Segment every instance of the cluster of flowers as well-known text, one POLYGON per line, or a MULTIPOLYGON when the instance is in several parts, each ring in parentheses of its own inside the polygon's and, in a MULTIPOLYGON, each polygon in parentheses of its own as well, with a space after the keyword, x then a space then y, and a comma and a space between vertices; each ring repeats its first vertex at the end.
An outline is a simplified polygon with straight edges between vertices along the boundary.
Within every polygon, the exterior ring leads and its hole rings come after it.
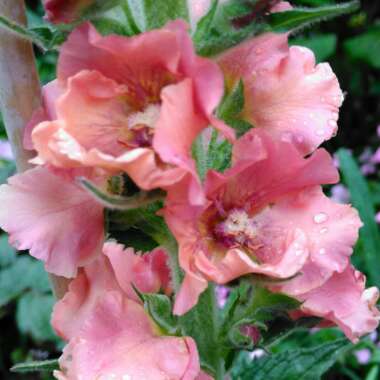
POLYGON ((143 255, 112 241, 105 241, 103 206, 75 181, 78 176, 86 177, 105 191, 112 176, 126 173, 142 190, 163 189, 166 193, 164 208, 160 211, 179 245, 179 261, 186 276, 175 299, 174 314, 182 315, 192 308, 210 281, 225 284, 244 275, 256 273, 275 281, 268 281, 269 290, 288 295, 302 302, 296 317, 304 315, 318 316, 340 327, 352 341, 376 328, 380 314, 375 305, 378 297, 377 288, 365 289, 365 277, 352 267, 349 260, 361 223, 356 211, 349 206, 335 203, 323 194, 321 185, 337 183, 338 173, 329 154, 318 146, 336 133, 339 107, 344 99, 337 80, 328 64, 316 64, 313 52, 301 47, 289 47, 286 34, 265 34, 234 47, 213 60, 196 56, 185 22, 173 21, 162 28, 133 37, 100 36, 91 24, 85 23, 73 31, 61 49, 56 79, 43 88, 43 107, 35 113, 25 132, 24 147, 36 150, 35 168, 10 178, 8 184, 0 187, 0 226, 10 234, 10 242, 20 250, 28 249, 31 255, 44 262, 48 272, 73 279, 65 296, 55 306, 52 321, 56 332, 68 342, 60 361, 61 370, 55 372, 56 379, 211 379, 200 368, 196 344, 191 337, 165 336, 148 315, 131 284, 143 292, 172 292, 166 251, 160 247, 143 255), (223 173, 209 169, 203 183, 198 176, 191 150, 194 139, 211 125, 233 144, 232 166, 223 173), (256 126, 237 140, 232 129, 214 115, 222 99, 225 87, 232 90, 241 79, 244 84, 245 105, 241 117, 256 126))

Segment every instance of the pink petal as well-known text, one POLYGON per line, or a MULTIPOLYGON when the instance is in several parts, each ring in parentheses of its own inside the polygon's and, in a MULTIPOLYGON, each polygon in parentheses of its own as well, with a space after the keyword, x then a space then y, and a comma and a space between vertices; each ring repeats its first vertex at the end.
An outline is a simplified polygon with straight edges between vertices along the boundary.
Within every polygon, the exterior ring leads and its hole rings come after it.
POLYGON ((222 69, 226 77, 227 83, 230 87, 242 78, 249 78, 254 73, 261 68, 265 68, 266 70, 270 70, 276 67, 282 58, 286 57, 288 53, 287 34, 280 34, 266 33, 242 43, 226 51, 218 58, 218 62, 222 69))
POLYGON ((31 135, 34 128, 36 126, 40 123, 56 119, 57 116, 56 111, 56 107, 55 103, 59 97, 63 94, 64 88, 59 84, 57 80, 55 80, 45 85, 42 89, 42 106, 36 110, 33 114, 31 119, 26 126, 24 131, 23 144, 25 148, 29 150, 33 150, 34 148, 31 135))
POLYGON ((77 268, 93 260, 100 251, 104 236, 103 227, 103 207, 98 205, 88 193, 79 187, 71 180, 55 174, 47 168, 39 167, 9 178, 8 185, 0 186, 0 199, 3 206, 0 210, 0 226, 10 234, 10 242, 20 250, 29 249, 31 255, 45 262, 45 266, 48 271, 61 276, 72 277, 76 275, 77 268))
MULTIPOLYGON (((255 128, 235 143, 233 154, 233 167, 224 173, 209 172, 205 182, 206 202, 199 206, 187 203, 186 190, 189 185, 189 179, 185 179, 169 189, 164 211, 165 220, 179 243, 179 254, 180 264, 186 273, 185 281, 176 300, 175 312, 181 314, 193 306, 209 280, 223 284, 248 273, 257 273, 280 279, 292 277, 309 265, 310 254, 317 265, 319 277, 313 281, 314 287, 326 280, 335 271, 342 271, 347 264, 360 224, 357 214, 347 206, 335 205, 324 196, 316 185, 335 182, 338 178, 337 172, 329 155, 323 151, 319 151, 305 160, 292 144, 273 139, 265 132, 255 128), (248 212, 255 226, 255 256, 258 262, 254 261, 245 250, 234 246, 230 248, 218 245, 217 238, 208 229, 203 218, 213 207, 227 212, 238 209, 248 212), (330 213, 331 223, 335 223, 330 232, 324 237, 320 237, 321 226, 312 219, 321 212, 330 213), (317 251, 322 247, 329 252, 328 259, 318 257, 317 251), (338 240, 334 234, 335 229, 342 234, 338 240), (319 273, 323 268, 326 272, 323 277, 319 273)), ((304 278, 303 288, 310 285, 304 278)))
POLYGON ((343 100, 343 95, 336 77, 327 63, 316 65, 314 55, 311 50, 296 46, 286 49, 286 35, 277 35, 265 34, 261 36, 232 49, 220 57, 219 62, 227 78, 228 83, 235 83, 242 77, 245 89, 245 107, 241 116, 255 126, 265 129, 277 138, 292 142, 305 154, 312 152, 324 141, 329 139, 336 133, 339 108, 343 100))
POLYGON ((95 0, 43 0, 43 4, 46 12, 46 17, 50 22, 55 23, 68 23, 72 22, 80 17, 81 11, 93 2, 95 0))
POLYGON ((335 203, 325 196, 319 186, 305 190, 297 194, 285 197, 272 208, 272 216, 279 224, 284 231, 290 230, 296 227, 301 229, 306 235, 308 240, 307 247, 310 253, 310 257, 307 263, 301 271, 301 275, 279 286, 280 291, 296 296, 296 295, 304 293, 321 285, 336 272, 342 273, 349 264, 349 257, 358 238, 358 232, 362 224, 356 210, 350 206, 335 203))
POLYGON ((91 24, 85 23, 73 31, 61 49, 58 66, 58 78, 64 81, 83 70, 96 70, 106 77, 121 83, 132 83, 143 74, 151 72, 158 67, 177 75, 180 53, 176 34, 165 29, 151 31, 129 38, 113 35, 102 37, 91 24))
POLYGON ((136 293, 132 286, 132 284, 140 291, 144 293, 154 293, 159 292, 162 287, 170 292, 170 272, 167 261, 167 254, 165 250, 158 248, 149 253, 147 253, 142 256, 135 254, 133 248, 126 248, 120 244, 109 242, 104 245, 103 252, 109 259, 119 285, 130 299, 138 300, 136 293))
POLYGON ((271 138, 267 133, 260 129, 253 129, 238 140, 233 149, 233 160, 234 166, 222 175, 210 171, 206 179, 205 186, 207 192, 212 199, 221 198, 226 208, 237 207, 245 207, 248 199, 255 199, 255 208, 259 209, 267 203, 272 202, 288 193, 302 189, 306 187, 322 184, 331 184, 338 181, 338 173, 333 164, 331 158, 325 150, 319 150, 307 159, 303 159, 297 150, 292 144, 271 138), (248 152, 252 152, 250 157, 248 152))
POLYGON ((193 380, 199 373, 199 361, 194 342, 191 338, 181 338, 160 336, 159 332, 140 304, 122 297, 120 293, 111 291, 106 293, 99 301, 78 336, 72 339, 65 349, 60 361, 61 371, 55 374, 57 378, 74 380, 100 378, 111 376, 120 378, 128 376, 132 379, 163 380, 167 378, 193 380))
POLYGON ((324 284, 320 287, 307 293, 303 294, 298 297, 303 303, 300 309, 310 315, 319 316, 336 323, 353 342, 357 342, 359 337, 375 330, 378 325, 380 317, 380 312, 376 307, 376 303, 379 296, 379 292, 377 288, 373 288, 365 289, 365 277, 351 266, 348 266, 344 272, 335 274, 324 284))
POLYGON ((222 132, 225 137, 232 141, 236 138, 234 131, 220 120, 212 115, 221 100, 224 92, 224 80, 222 72, 216 63, 211 60, 196 55, 192 41, 187 31, 187 25, 181 20, 176 20, 167 24, 167 28, 176 32, 181 50, 180 70, 188 77, 193 80, 194 90, 194 96, 197 106, 209 120, 211 124, 222 132))
POLYGON ((141 292, 154 293, 164 289, 168 295, 171 291, 170 280, 170 273, 167 261, 167 254, 165 250, 158 248, 142 256, 135 253, 132 248, 126 248, 122 245, 114 242, 106 242, 103 248, 103 254, 98 259, 84 267, 76 278, 70 283, 69 290, 62 299, 55 306, 52 318, 52 324, 58 334, 67 340, 77 335, 98 301, 107 291, 116 290, 122 292, 127 297, 136 301, 141 301, 132 287, 133 283, 141 292))
POLYGON ((89 316, 92 312, 99 299, 105 292, 115 290, 120 291, 121 289, 116 279, 110 263, 104 256, 101 256, 92 263, 85 266, 79 273, 77 277, 70 282, 69 288, 64 297, 55 304, 52 315, 52 325, 59 336, 66 340, 68 340, 76 336, 89 316))

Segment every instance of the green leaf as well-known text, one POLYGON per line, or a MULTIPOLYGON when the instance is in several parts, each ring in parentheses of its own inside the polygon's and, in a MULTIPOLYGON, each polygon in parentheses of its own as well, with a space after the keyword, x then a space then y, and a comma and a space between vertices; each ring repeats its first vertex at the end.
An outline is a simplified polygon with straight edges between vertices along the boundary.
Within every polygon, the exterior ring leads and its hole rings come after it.
POLYGON ((297 45, 304 46, 312 50, 315 54, 317 62, 321 62, 325 60, 331 56, 335 52, 337 43, 337 38, 335 34, 313 34, 308 37, 298 37, 291 40, 291 45, 297 45))
POLYGON ((231 91, 227 94, 218 108, 218 116, 224 120, 233 118, 237 118, 243 109, 244 107, 244 85, 242 80, 240 80, 231 91))
POLYGON ((13 162, 3 161, 0 160, 0 185, 6 182, 8 178, 9 177, 15 173, 15 165, 13 162))
POLYGON ((41 263, 26 256, 20 256, 11 265, 1 270, 0 275, 0 306, 2 306, 21 295, 26 289, 33 289, 42 292, 48 291, 50 288, 46 272, 45 272, 41 263))
POLYGON ((85 8, 81 16, 81 20, 89 19, 93 19, 97 17, 98 16, 103 16, 106 12, 112 8, 116 7, 120 4, 122 0, 93 0, 89 6, 85 8))
POLYGON ((47 341, 59 341, 59 338, 54 333, 50 325, 50 321, 53 305, 55 304, 55 300, 53 296, 49 294, 41 294, 34 292, 28 292, 21 297, 17 306, 16 318, 18 327, 21 332, 25 334, 29 334, 36 342, 47 341))
POLYGON ((112 9, 107 12, 97 16, 91 19, 91 21, 95 26, 98 32, 104 35, 112 34, 125 35, 131 35, 135 34, 130 26, 122 7, 117 7, 112 9))
POLYGON ((111 194, 106 192, 102 189, 96 186, 95 184, 83 177, 79 177, 78 181, 83 187, 86 190, 98 201, 103 204, 106 208, 110 209, 119 210, 125 210, 136 209, 146 205, 163 199, 165 194, 162 190, 141 191, 129 197, 125 197, 111 194))
POLYGON ((195 339, 200 357, 202 367, 213 373, 214 375, 218 374, 222 371, 220 350, 221 348, 218 341, 217 312, 215 301, 214 286, 210 283, 208 289, 202 293, 196 306, 192 308, 189 312, 179 318, 179 323, 182 329, 183 335, 191 336, 195 339))
POLYGON ((207 169, 213 169, 222 172, 228 168, 231 164, 232 149, 232 145, 229 141, 225 140, 219 141, 219 133, 215 130, 213 130, 211 138, 209 143, 207 155, 207 169))
POLYGON ((207 171, 207 159, 206 148, 204 145, 203 141, 204 139, 202 134, 199 134, 195 140, 192 145, 192 156, 196 164, 197 170, 199 177, 203 180, 207 171))
POLYGON ((213 2, 211 7, 208 12, 198 23, 193 39, 198 53, 204 56, 211 56, 219 53, 264 30, 264 24, 261 22, 252 22, 245 26, 241 27, 235 27, 232 20, 247 16, 252 10, 250 2, 245 3, 238 0, 231 0, 222 4, 217 1, 213 2))
MULTIPOLYGON (((220 331, 221 336, 230 336, 229 331, 234 330, 245 324, 252 324, 259 328, 266 330, 266 323, 286 314, 287 311, 296 309, 300 306, 299 302, 285 295, 278 293, 273 293, 264 288, 257 286, 254 287, 247 283, 243 282, 240 286, 232 291, 226 306, 223 312, 223 316, 220 331)), ((287 324, 286 328, 290 327, 287 324)))
POLYGON ((0 28, 2 27, 10 32, 30 41, 44 51, 55 49, 59 44, 63 42, 66 37, 66 33, 52 27, 48 25, 35 27, 30 29, 13 21, 9 19, 4 16, 0 15, 0 28))
POLYGON ((188 15, 187 0, 125 0, 124 6, 128 15, 130 20, 133 20, 135 27, 141 32, 162 27, 169 21, 181 18, 181 19, 188 20, 188 15))
POLYGON ((58 359, 51 359, 53 360, 40 361, 28 362, 24 363, 20 363, 14 366, 9 370, 12 372, 20 373, 41 372, 52 372, 57 369, 59 369, 59 366, 58 359))
POLYGON ((348 55, 354 60, 358 60, 364 62, 370 66, 376 69, 380 69, 379 50, 380 52, 380 24, 370 27, 366 32, 354 37, 350 38, 344 42, 344 48, 348 55))
POLYGON ((271 14, 267 17, 267 21, 272 31, 277 32, 283 32, 299 30, 318 22, 324 21, 333 18, 353 12, 359 9, 360 5, 359 1, 354 0, 349 2, 333 5, 329 5, 316 8, 294 8, 291 10, 271 14))
POLYGON ((159 294, 139 293, 139 295, 144 302, 144 306, 150 315, 157 324, 163 331, 165 335, 175 335, 178 330, 177 324, 178 324, 177 318, 172 313, 172 304, 170 298, 165 295, 159 294))
POLYGON ((327 343, 316 347, 287 351, 263 357, 258 360, 248 361, 233 371, 232 380, 318 380, 350 346, 346 339, 340 339, 333 342, 327 343))
POLYGON ((364 225, 360 230, 360 241, 363 247, 362 253, 365 258, 364 262, 366 266, 365 271, 368 275, 369 282, 372 284, 380 285, 380 271, 378 270, 380 246, 380 234, 377 223, 375 221, 375 210, 370 191, 366 182, 357 164, 351 154, 345 149, 340 149, 337 153, 340 165, 340 169, 345 182, 350 190, 351 198, 353 206, 357 208, 364 225))
POLYGON ((2 267, 5 267, 15 262, 16 258, 16 252, 14 248, 9 245, 8 241, 8 237, 5 233, 0 236, 0 272, 2 267))

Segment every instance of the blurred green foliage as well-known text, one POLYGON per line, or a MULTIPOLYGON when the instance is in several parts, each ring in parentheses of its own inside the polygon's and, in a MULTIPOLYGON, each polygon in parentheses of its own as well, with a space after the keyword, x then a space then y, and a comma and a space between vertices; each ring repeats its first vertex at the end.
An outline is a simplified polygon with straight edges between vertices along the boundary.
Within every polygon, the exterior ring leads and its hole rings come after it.
MULTIPOLYGON (((352 157, 345 151, 339 154, 342 164, 343 181, 351 189, 351 200, 358 209, 366 227, 361 233, 361 238, 355 250, 354 261, 369 277, 370 283, 379 285, 380 253, 377 249, 379 229, 374 222, 374 212, 380 209, 380 172, 377 166, 365 178, 360 171, 360 166, 355 163, 364 150, 368 149, 373 153, 380 144, 376 128, 380 121, 380 1, 363 0, 361 10, 352 15, 317 25, 291 36, 291 44, 307 46, 314 51, 318 62, 328 60, 338 77, 346 96, 340 115, 338 136, 325 145, 332 154, 342 147, 352 150, 352 157)), ((54 334, 49 323, 50 315, 54 300, 42 264, 23 253, 16 254, 7 242, 5 235, 0 235, 0 379, 50 379, 49 375, 10 374, 8 370, 14 363, 31 360, 40 360, 57 357, 63 344, 54 334)), ((356 345, 347 346, 330 370, 322 377, 326 380, 375 380, 380 378, 380 350, 378 340, 373 334, 356 345), (367 360, 361 359, 359 353, 365 353, 367 360)), ((299 330, 268 348, 272 353, 283 354, 289 350, 310 349, 323 343, 333 342, 342 337, 341 333, 335 329, 316 330, 311 333, 305 329, 299 330)), ((44 53, 36 48, 37 65, 42 85, 55 78, 56 52, 44 53)), ((29 26, 39 27, 45 23, 41 3, 37 0, 27 0, 29 26)), ((0 160, 0 183, 4 182, 8 176, 14 172, 14 164, 0 160)), ((337 3, 331 0, 294 0, 293 4, 304 6, 317 6, 337 3)), ((257 364, 248 353, 243 353, 236 361, 247 370, 257 364)), ((5 137, 4 128, 0 120, 0 139, 5 137)), ((108 21, 117 24, 114 16, 110 12, 108 21)))

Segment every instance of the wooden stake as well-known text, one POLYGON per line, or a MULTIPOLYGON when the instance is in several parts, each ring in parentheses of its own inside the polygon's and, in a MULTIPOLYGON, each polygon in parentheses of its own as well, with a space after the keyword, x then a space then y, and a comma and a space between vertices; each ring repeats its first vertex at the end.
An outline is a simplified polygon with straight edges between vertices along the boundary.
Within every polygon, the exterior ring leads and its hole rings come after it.
MULTIPOLYGON (((34 110, 35 110, 41 105, 41 96, 39 80, 36 68, 33 48, 31 43, 8 31, 0 28, 0 103, 2 116, 15 159, 18 172, 22 172, 32 167, 28 160, 36 155, 34 152, 23 149, 23 131, 25 126, 30 119, 34 110)), ((26 25, 26 16, 24 0, 0 0, 0 14, 22 25, 26 25)), ((64 278, 49 274, 55 296, 59 299, 62 298, 67 289, 68 284, 68 280, 64 278)))

